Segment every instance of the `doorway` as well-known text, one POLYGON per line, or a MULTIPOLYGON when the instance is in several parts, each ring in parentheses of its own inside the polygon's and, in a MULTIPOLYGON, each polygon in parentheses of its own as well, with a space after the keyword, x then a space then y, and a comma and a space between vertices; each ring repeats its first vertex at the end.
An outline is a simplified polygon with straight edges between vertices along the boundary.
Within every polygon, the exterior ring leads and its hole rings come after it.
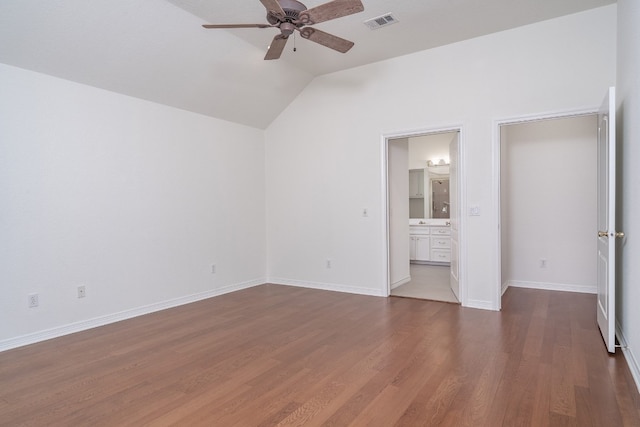
POLYGON ((502 295, 509 287, 516 287, 590 293, 596 293, 597 274, 593 259, 597 243, 593 233, 597 226, 597 115, 591 112, 499 123, 498 161, 499 173, 499 242, 498 271, 500 279, 498 295, 502 295))
POLYGON ((460 217, 462 186, 460 176, 462 133, 460 127, 392 135, 386 135, 383 139, 385 167, 386 214, 385 223, 387 255, 387 295, 402 296, 458 303, 462 302, 465 294, 464 281, 460 277, 460 242, 461 230, 460 217))

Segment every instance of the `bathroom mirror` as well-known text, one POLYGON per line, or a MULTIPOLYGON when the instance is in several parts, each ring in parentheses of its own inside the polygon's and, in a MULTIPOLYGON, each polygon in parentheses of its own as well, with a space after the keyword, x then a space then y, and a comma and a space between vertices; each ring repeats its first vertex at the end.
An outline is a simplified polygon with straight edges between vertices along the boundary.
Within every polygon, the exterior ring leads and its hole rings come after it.
POLYGON ((449 218, 450 216, 449 180, 448 176, 447 178, 430 178, 431 196, 431 207, 430 218, 449 218))
POLYGON ((450 218, 450 206, 449 175, 448 167, 429 167, 425 169, 415 169, 409 171, 410 194, 409 195, 409 211, 411 219, 442 218, 450 218))
POLYGON ((408 139, 409 196, 409 209, 410 219, 450 218, 450 190, 449 186, 450 180, 449 150, 451 141, 457 138, 457 132, 447 132, 413 137, 408 139))

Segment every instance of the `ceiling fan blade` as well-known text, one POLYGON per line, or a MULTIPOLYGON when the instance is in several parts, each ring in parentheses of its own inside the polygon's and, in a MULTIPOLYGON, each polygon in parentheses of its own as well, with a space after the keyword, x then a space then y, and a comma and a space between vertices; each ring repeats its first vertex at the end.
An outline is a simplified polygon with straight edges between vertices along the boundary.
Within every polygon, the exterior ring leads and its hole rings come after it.
POLYGON ((283 51, 288 39, 289 38, 284 36, 281 34, 277 34, 274 38, 270 45, 268 50, 264 58, 266 60, 270 60, 279 59, 283 51))
POLYGON ((268 12, 274 15, 284 18, 286 14, 277 0, 260 0, 268 12))
POLYGON ((302 37, 330 48, 342 53, 345 53, 353 47, 354 43, 352 42, 314 28, 306 27, 300 30, 300 33, 302 37))
POLYGON ((342 17, 364 11, 364 6, 360 0, 335 0, 307 10, 300 13, 300 21, 307 25, 314 24, 342 17))
POLYGON ((207 29, 222 29, 243 28, 269 28, 274 26, 267 24, 204 24, 203 27, 207 29))

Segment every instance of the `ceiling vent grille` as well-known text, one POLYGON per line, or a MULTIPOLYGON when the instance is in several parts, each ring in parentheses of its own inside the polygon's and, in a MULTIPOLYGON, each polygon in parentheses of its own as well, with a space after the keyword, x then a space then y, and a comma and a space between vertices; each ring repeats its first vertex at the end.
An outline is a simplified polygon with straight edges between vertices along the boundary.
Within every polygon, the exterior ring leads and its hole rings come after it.
POLYGON ((373 30, 379 28, 397 23, 399 21, 390 13, 382 15, 363 22, 369 28, 373 30))

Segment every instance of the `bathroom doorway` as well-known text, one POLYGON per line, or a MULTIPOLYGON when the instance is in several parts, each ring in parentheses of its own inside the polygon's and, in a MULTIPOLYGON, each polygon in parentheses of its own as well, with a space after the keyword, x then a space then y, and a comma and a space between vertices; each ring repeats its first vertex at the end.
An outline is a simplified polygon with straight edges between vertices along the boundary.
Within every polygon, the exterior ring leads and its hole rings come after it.
POLYGON ((388 257, 388 295, 458 303, 462 301, 465 293, 460 276, 460 218, 462 186, 460 177, 461 151, 461 128, 439 130, 389 136, 385 137, 387 216, 386 221, 388 257))

